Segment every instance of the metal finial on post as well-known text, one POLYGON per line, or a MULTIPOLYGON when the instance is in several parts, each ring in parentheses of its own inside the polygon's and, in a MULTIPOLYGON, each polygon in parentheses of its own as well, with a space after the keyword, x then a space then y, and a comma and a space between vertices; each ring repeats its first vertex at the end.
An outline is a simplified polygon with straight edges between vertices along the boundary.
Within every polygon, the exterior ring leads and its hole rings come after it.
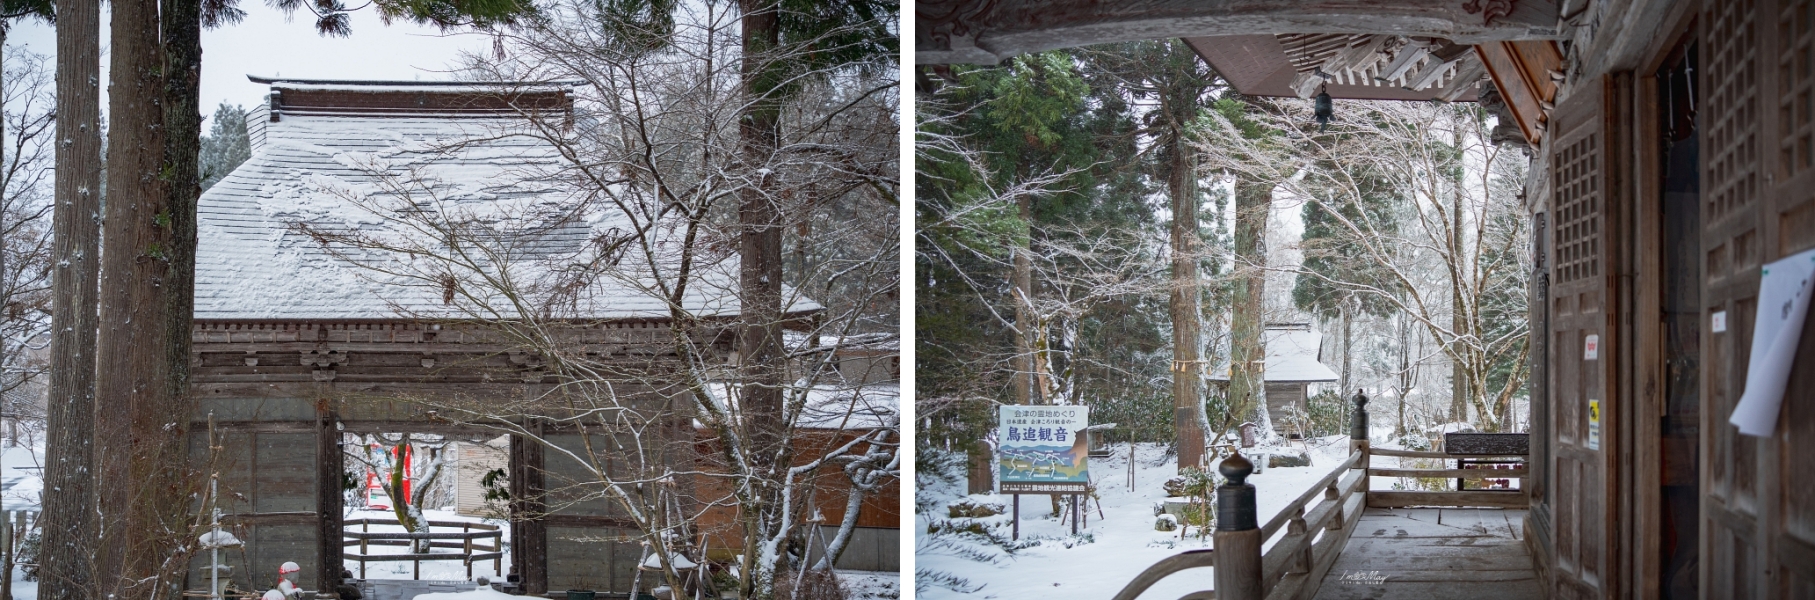
POLYGON ((1365 407, 1368 401, 1363 389, 1358 388, 1352 399, 1354 406, 1351 412, 1351 452, 1360 451, 1364 453, 1364 458, 1357 468, 1367 468, 1368 462, 1365 456, 1369 447, 1369 423, 1368 414, 1365 407))
POLYGON ((1218 470, 1228 481, 1217 488, 1217 522, 1214 537, 1216 552, 1215 586, 1217 597, 1223 600, 1259 600, 1262 596, 1262 577, 1261 532, 1257 524, 1256 495, 1255 487, 1245 481, 1254 471, 1254 464, 1237 452, 1220 463, 1218 470))

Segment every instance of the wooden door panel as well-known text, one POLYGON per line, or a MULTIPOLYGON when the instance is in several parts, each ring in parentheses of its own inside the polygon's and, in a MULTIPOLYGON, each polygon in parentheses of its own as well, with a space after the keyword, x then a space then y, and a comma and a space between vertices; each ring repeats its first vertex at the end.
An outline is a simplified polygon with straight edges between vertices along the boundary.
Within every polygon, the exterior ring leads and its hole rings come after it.
POLYGON ((1618 343, 1609 324, 1607 302, 1611 297, 1616 209, 1621 206, 1617 144, 1611 143, 1606 123, 1618 118, 1618 102, 1608 102, 1608 86, 1621 85, 1624 79, 1610 77, 1603 81, 1583 82, 1554 111, 1550 159, 1552 234, 1550 352, 1551 469, 1554 474, 1552 532, 1556 557, 1552 593, 1556 597, 1604 598, 1612 594, 1608 574, 1613 514, 1609 499, 1615 497, 1607 487, 1618 411, 1607 383, 1618 343), (1591 402, 1599 407, 1599 429, 1591 425, 1591 402))
POLYGON ((1727 421, 1746 384, 1761 265, 1815 246, 1815 3, 1810 0, 1702 0, 1700 24, 1707 58, 1699 80, 1708 127, 1702 133, 1702 244, 1707 253, 1702 322, 1703 404, 1703 597, 1774 598, 1809 597, 1815 577, 1815 455, 1815 411, 1808 408, 1815 376, 1815 336, 1806 325, 1775 435, 1768 437, 1741 436, 1727 421), (1716 315, 1725 317, 1725 331, 1713 331, 1716 315))

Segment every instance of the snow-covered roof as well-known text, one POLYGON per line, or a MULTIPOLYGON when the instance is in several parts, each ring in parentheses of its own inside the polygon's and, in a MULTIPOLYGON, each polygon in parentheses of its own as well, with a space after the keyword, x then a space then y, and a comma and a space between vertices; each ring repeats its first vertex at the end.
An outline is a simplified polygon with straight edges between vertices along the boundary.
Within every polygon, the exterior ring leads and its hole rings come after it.
MULTIPOLYGON (((199 207, 195 318, 203 320, 457 318, 485 312, 445 301, 445 284, 435 282, 433 262, 370 249, 340 248, 332 255, 308 230, 421 240, 426 234, 397 224, 395 213, 417 210, 488 223, 509 234, 505 259, 520 280, 556 276, 602 238, 634 230, 624 213, 601 210, 582 218, 541 224, 526 216, 552 213, 581 196, 551 175, 563 166, 554 144, 528 133, 531 124, 507 106, 462 100, 475 97, 470 84, 431 85, 274 82, 272 107, 252 112, 253 156, 200 196, 199 207), (361 255, 366 268, 346 261, 347 254, 361 255), (391 212, 373 210, 386 202, 402 207, 391 212), (369 268, 375 263, 394 270, 386 274, 369 268)), ((667 318, 670 309, 648 274, 652 271, 638 253, 625 253, 622 266, 583 284, 573 316, 592 318, 667 318)), ((695 276, 681 305, 696 316, 734 316, 739 313, 736 251, 720 249, 696 254, 695 276)), ((544 86, 530 91, 541 111, 572 89, 544 86)), ((790 314, 822 308, 784 288, 790 314)), ((663 255, 655 258, 667 273, 663 255)))
MULTIPOLYGON (((1339 379, 1336 373, 1318 360, 1322 335, 1307 328, 1288 327, 1284 328, 1269 328, 1263 331, 1262 337, 1265 353, 1263 379, 1268 382, 1331 382, 1339 379)), ((1214 380, 1228 380, 1228 370, 1226 365, 1210 377, 1214 380)))
POLYGON ((900 386, 892 383, 855 386, 817 386, 809 391, 797 427, 809 429, 835 429, 858 430, 876 429, 899 426, 900 386))
POLYGON ((817 346, 813 345, 815 333, 788 330, 783 332, 784 346, 791 352, 799 352, 816 349, 830 349, 841 352, 860 351, 900 351, 900 336, 891 332, 861 333, 844 336, 828 334, 819 334, 817 346))
MULTIPOLYGON (((795 427, 802 429, 865 430, 898 427, 900 419, 900 386, 896 382, 858 385, 840 385, 820 384, 806 390, 806 399, 795 427)), ((738 400, 737 383, 720 382, 705 386, 709 393, 717 401, 734 408, 738 400)), ((789 395, 800 388, 796 387, 783 392, 789 395)), ((696 427, 701 426, 696 420, 696 427)))

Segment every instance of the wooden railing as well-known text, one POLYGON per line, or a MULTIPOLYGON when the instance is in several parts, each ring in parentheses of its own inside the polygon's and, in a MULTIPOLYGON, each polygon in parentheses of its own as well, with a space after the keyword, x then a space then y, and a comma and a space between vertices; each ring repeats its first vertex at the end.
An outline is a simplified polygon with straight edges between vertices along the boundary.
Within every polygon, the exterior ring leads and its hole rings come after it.
POLYGON ((1453 491, 1402 490, 1370 490, 1367 495, 1367 506, 1385 508, 1416 506, 1509 508, 1520 508, 1528 505, 1524 482, 1528 470, 1522 465, 1528 458, 1528 454, 1480 454, 1455 452, 1451 444, 1445 444, 1444 452, 1383 449, 1372 449, 1368 451, 1371 456, 1380 456, 1424 459, 1517 462, 1518 466, 1511 468, 1454 468, 1404 468, 1367 466, 1369 476, 1457 479, 1457 489, 1453 491), (1462 483, 1467 480, 1484 480, 1489 479, 1518 479, 1521 485, 1514 489, 1490 490, 1465 490, 1462 483))
POLYGON ((414 578, 420 579, 421 560, 459 560, 465 565, 467 578, 471 580, 473 563, 492 560, 494 573, 501 573, 501 533, 499 525, 459 521, 428 521, 429 532, 369 532, 369 525, 381 525, 402 526, 397 520, 369 519, 348 519, 343 522, 344 527, 359 526, 359 531, 343 530, 343 547, 359 546, 358 553, 345 553, 344 558, 359 562, 359 579, 366 579, 366 562, 409 561, 414 563, 414 578), (424 553, 370 554, 370 546, 410 546, 420 540, 426 540, 430 551, 424 553), (435 527, 460 528, 460 532, 434 532, 435 527), (433 552, 435 548, 459 549, 459 552, 433 552), (477 542, 490 539, 489 545, 477 542))
POLYGON ((1369 489, 1370 476, 1433 477, 1468 479, 1525 478, 1526 469, 1414 469, 1374 467, 1369 462, 1374 455, 1403 457, 1482 460, 1525 459, 1524 455, 1471 455, 1369 448, 1367 429, 1366 397, 1357 393, 1351 423, 1351 455, 1294 501, 1281 508, 1265 525, 1257 525, 1254 486, 1245 482, 1254 470, 1252 463, 1238 453, 1220 462, 1218 469, 1227 482, 1216 488, 1216 524, 1213 549, 1190 550, 1162 560, 1137 575, 1113 600, 1133 600, 1165 577, 1187 569, 1214 567, 1214 591, 1197 591, 1183 596, 1180 600, 1298 600, 1312 597, 1341 553, 1365 507, 1438 506, 1523 507, 1527 501, 1522 490, 1434 492, 1369 489), (1263 553, 1263 545, 1277 536, 1277 541, 1263 553))

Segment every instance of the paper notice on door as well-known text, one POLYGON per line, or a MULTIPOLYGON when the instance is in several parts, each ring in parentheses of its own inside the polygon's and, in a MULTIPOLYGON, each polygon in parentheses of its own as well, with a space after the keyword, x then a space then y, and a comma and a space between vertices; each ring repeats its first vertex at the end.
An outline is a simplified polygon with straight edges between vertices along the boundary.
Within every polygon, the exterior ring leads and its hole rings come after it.
POLYGON ((1773 436, 1787 382, 1791 372, 1804 321, 1809 309, 1812 282, 1815 274, 1815 250, 1810 250, 1763 266, 1745 391, 1729 420, 1742 434, 1765 437, 1773 436))
POLYGON ((1599 450, 1600 446, 1601 420, 1598 400, 1589 399, 1589 424, 1587 442, 1587 446, 1589 450, 1599 450))

